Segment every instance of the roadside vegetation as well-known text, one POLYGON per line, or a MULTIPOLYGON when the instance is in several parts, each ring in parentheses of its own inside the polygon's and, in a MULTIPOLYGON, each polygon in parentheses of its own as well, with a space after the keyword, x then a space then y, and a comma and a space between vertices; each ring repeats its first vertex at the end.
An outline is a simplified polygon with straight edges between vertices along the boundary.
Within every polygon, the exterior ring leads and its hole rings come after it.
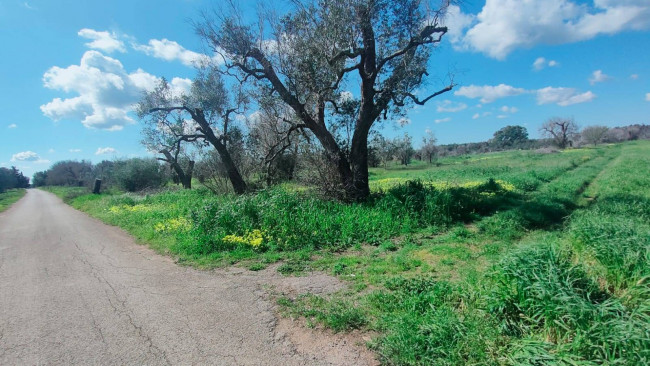
POLYGON ((12 204, 16 202, 25 195, 25 189, 13 189, 0 193, 0 212, 7 210, 12 204))
POLYGON ((14 203, 24 196, 25 192, 25 188, 29 188, 29 178, 25 177, 22 172, 15 167, 10 168, 0 167, 0 212, 1 212, 7 209, 14 203))
POLYGON ((377 334, 370 346, 387 365, 545 364, 646 364, 650 358, 650 293, 648 260, 650 256, 650 143, 643 141, 553 152, 513 151, 439 158, 434 165, 421 162, 406 166, 389 165, 370 169, 371 198, 362 203, 344 203, 322 197, 319 191, 298 184, 284 184, 243 195, 216 195, 201 187, 191 190, 164 190, 147 194, 112 192, 92 196, 83 188, 48 187, 70 204, 106 222, 121 227, 160 252, 174 256, 178 261, 203 268, 236 264, 257 271, 279 261, 278 272, 295 276, 315 270, 325 271, 349 283, 346 290, 327 296, 308 295, 296 296, 276 295, 283 313, 303 320, 307 326, 326 327, 338 332, 359 329, 377 334))

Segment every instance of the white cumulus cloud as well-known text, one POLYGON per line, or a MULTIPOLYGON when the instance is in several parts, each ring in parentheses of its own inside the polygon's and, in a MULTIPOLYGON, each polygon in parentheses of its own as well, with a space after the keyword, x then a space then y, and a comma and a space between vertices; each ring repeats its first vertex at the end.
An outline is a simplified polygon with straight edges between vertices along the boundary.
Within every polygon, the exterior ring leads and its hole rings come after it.
MULTIPOLYGON (((71 65, 65 68, 55 66, 49 69, 43 76, 44 87, 78 95, 67 98, 56 98, 40 107, 44 115, 54 120, 69 119, 79 119, 86 127, 109 130, 121 130, 125 125, 136 123, 129 114, 144 92, 153 89, 159 79, 153 75, 139 69, 132 73, 127 72, 119 60, 104 55, 98 51, 91 50, 84 53, 79 65, 71 65)), ((189 90, 190 80, 186 79, 174 78, 171 83, 172 87, 176 90, 189 90)))
POLYGON ((157 40, 159 39, 150 39, 147 45, 133 44, 133 48, 150 56, 168 61, 174 61, 178 60, 187 66, 195 66, 202 61, 205 61, 209 59, 207 55, 188 50, 178 43, 167 39, 157 40))
POLYGON ((472 119, 476 119, 480 118, 480 114, 479 113, 475 113, 472 117, 472 119))
POLYGON ((537 90, 537 103, 540 105, 553 103, 563 106, 565 106, 592 101, 597 96, 590 91, 579 93, 575 88, 553 87, 548 87, 537 90))
POLYGON ((33 162, 41 160, 40 156, 36 153, 32 151, 23 151, 25 152, 20 152, 13 155, 11 159, 12 162, 18 162, 16 161, 27 162, 33 162))
MULTIPOLYGON (((480 86, 471 85, 467 87, 462 87, 454 94, 471 98, 481 98, 481 103, 489 103, 501 98, 530 93, 535 94, 539 105, 554 103, 563 106, 581 103, 588 102, 596 98, 596 95, 590 91, 582 93, 578 92, 575 88, 559 87, 547 87, 535 90, 528 90, 503 84, 495 86, 488 85, 480 86)), ((519 110, 515 107, 502 106, 499 111, 512 114, 519 110)), ((487 112, 480 115, 485 117, 487 112)))
POLYGON ((463 35, 467 29, 475 20, 476 16, 471 14, 464 14, 458 5, 450 5, 447 9, 442 20, 442 24, 448 27, 448 31, 447 35, 452 43, 457 43, 462 40, 463 35))
POLYGON ((98 148, 95 154, 96 155, 97 155, 113 154, 117 152, 114 148, 110 147, 104 147, 106 148, 99 147, 101 148, 98 148))
POLYGON ((101 50, 108 53, 111 53, 115 51, 126 52, 125 44, 117 38, 119 37, 114 33, 110 33, 106 31, 97 31, 92 29, 84 28, 79 31, 78 35, 84 38, 92 40, 91 42, 84 44, 89 48, 101 50))
POLYGON ((646 93, 645 98, 646 101, 650 102, 650 93, 646 93))
POLYGON ((451 121, 452 119, 451 117, 447 117, 445 118, 440 119, 436 119, 435 118, 434 123, 439 124, 437 123, 442 123, 451 121))
POLYGON ((537 71, 541 70, 547 67, 555 67, 560 66, 558 62, 554 60, 548 60, 543 57, 539 57, 534 61, 533 65, 533 69, 537 71))
POLYGON ((83 151, 80 149, 69 149, 69 152, 73 153, 77 153, 83 151))
POLYGON ((9 127, 7 128, 12 129, 17 128, 17 125, 14 123, 11 124, 7 126, 9 127))
POLYGON ((453 102, 449 100, 445 100, 443 101, 438 103, 437 108, 436 107, 437 112, 458 112, 463 110, 467 108, 467 106, 465 103, 453 102))
MULTIPOLYGON (((487 0, 481 12, 471 19, 473 23, 469 26, 463 24, 463 28, 470 28, 461 36, 449 37, 455 48, 480 52, 497 59, 504 59, 515 49, 532 47, 539 44, 558 44, 571 43, 591 39, 600 35, 609 35, 629 30, 650 30, 650 2, 646 0, 593 0, 586 4, 571 0, 487 0)), ((453 17, 463 19, 467 15, 461 13, 453 17)))
POLYGON ((462 87, 457 91, 454 94, 458 96, 463 96, 474 99, 476 98, 480 98, 481 103, 491 103, 498 99, 510 96, 514 96, 526 93, 526 90, 521 88, 516 88, 512 86, 504 84, 500 84, 495 86, 486 85, 482 86, 471 85, 462 87))
POLYGON ((502 112, 507 113, 513 114, 517 112, 518 110, 518 108, 514 107, 502 106, 500 109, 502 112))
POLYGON ((607 80, 611 77, 607 75, 602 72, 602 70, 597 70, 592 73, 592 75, 589 79, 590 84, 593 85, 597 83, 606 81, 607 80))

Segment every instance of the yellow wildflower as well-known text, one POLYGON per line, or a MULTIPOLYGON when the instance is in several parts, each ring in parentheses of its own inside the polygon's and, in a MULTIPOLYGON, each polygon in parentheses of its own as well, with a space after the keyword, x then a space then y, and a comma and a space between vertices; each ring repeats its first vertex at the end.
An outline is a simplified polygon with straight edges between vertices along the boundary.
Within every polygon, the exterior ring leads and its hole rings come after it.
POLYGON ((157 232, 185 232, 191 230, 191 225, 190 221, 183 217, 177 217, 179 218, 174 218, 166 220, 162 222, 159 222, 154 225, 154 230, 157 232))
POLYGON ((255 229, 242 236, 232 235, 227 235, 222 238, 222 242, 230 244, 238 244, 249 245, 253 247, 258 247, 262 244, 264 240, 264 236, 263 232, 257 229, 255 229))

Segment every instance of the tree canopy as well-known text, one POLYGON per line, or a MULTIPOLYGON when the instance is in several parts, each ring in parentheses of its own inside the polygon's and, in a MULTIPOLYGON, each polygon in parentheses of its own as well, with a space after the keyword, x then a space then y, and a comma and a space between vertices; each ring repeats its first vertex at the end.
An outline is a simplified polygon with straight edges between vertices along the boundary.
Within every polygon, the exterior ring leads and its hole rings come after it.
POLYGON ((13 166, 10 168, 0 167, 0 193, 2 193, 9 189, 20 188, 29 188, 29 178, 25 177, 22 172, 17 169, 17 168, 13 166))
POLYGON ((491 142, 495 147, 503 149, 506 148, 511 148, 515 146, 519 145, 528 141, 528 133, 525 127, 521 126, 506 126, 495 132, 491 141, 491 142))
POLYGON ((197 27, 198 32, 212 49, 223 56, 225 73, 254 88, 259 99, 275 98, 291 109, 294 128, 309 130, 321 144, 328 160, 339 174, 342 188, 349 200, 365 199, 369 195, 368 176, 368 136, 372 127, 379 120, 400 117, 411 104, 422 105, 436 96, 451 90, 454 85, 451 79, 428 94, 418 93, 425 84, 430 70, 429 60, 433 50, 449 29, 439 23, 449 3, 445 1, 440 9, 429 9, 423 2, 415 0, 390 1, 386 0, 315 0, 294 2, 293 9, 281 18, 265 13, 257 24, 246 24, 237 11, 219 15, 216 20, 206 18, 197 27), (334 135, 335 123, 346 119, 352 126, 352 137, 347 152, 334 135), (342 100, 350 102, 351 110, 342 108, 342 100))
POLYGON ((183 143, 200 141, 212 146, 216 149, 229 177, 235 192, 244 193, 247 187, 228 150, 230 128, 235 114, 241 112, 246 99, 242 93, 232 96, 227 90, 220 73, 215 69, 202 69, 194 80, 189 93, 175 93, 165 79, 161 80, 156 89, 145 94, 138 106, 138 115, 145 123, 143 144, 150 150, 162 154, 161 160, 168 162, 184 182, 185 187, 191 184, 191 171, 194 165, 190 162, 186 170, 182 170, 178 159, 184 148, 183 143))

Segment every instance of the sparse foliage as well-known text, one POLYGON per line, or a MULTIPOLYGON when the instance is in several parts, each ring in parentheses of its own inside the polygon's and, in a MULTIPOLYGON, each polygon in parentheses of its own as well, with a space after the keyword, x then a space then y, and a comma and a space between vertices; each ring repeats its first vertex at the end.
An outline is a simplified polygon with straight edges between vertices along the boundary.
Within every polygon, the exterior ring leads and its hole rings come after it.
POLYGON ((286 120, 292 116, 283 105, 267 104, 250 118, 248 124, 249 131, 250 151, 253 156, 262 166, 267 186, 281 181, 293 179, 298 162, 300 145, 305 139, 305 133, 296 128, 293 122, 286 120))
POLYGON ((247 186, 232 158, 229 147, 231 126, 235 115, 242 112, 245 101, 243 94, 236 94, 232 101, 220 74, 213 69, 202 69, 192 84, 191 92, 187 95, 175 95, 169 84, 163 79, 154 91, 147 93, 138 105, 138 115, 145 123, 143 142, 147 148, 163 155, 160 159, 170 164, 186 188, 190 188, 194 162, 190 158, 186 167, 182 168, 179 159, 185 150, 184 143, 200 142, 211 145, 218 153, 232 185, 236 193, 240 194, 246 192, 247 186))
POLYGON ((437 150, 436 144, 437 140, 433 132, 427 129, 426 135, 423 139, 422 146, 420 149, 420 154, 423 159, 427 159, 427 161, 431 164, 436 156, 437 150))
POLYGON ((46 184, 54 186, 89 186, 92 176, 92 166, 91 162, 83 160, 79 161, 66 160, 57 162, 50 167, 47 172, 46 184))
POLYGON ((394 139, 393 144, 395 147, 395 153, 401 164, 406 166, 410 163, 412 158, 415 153, 412 143, 412 137, 405 133, 402 137, 398 137, 394 139))
POLYGON ((371 142, 371 147, 376 151, 380 161, 384 165, 384 169, 390 161, 394 158, 396 151, 395 145, 392 140, 387 139, 383 136, 378 134, 373 139, 371 142))
POLYGON ((540 128, 540 133, 546 137, 553 139, 555 143, 560 149, 564 149, 572 144, 572 139, 578 134, 578 126, 573 118, 569 118, 553 117, 546 121, 540 128))
POLYGON ((592 144, 595 146, 603 141, 608 131, 608 127, 602 126, 590 126, 584 128, 580 134, 581 138, 584 142, 588 144, 592 144))

